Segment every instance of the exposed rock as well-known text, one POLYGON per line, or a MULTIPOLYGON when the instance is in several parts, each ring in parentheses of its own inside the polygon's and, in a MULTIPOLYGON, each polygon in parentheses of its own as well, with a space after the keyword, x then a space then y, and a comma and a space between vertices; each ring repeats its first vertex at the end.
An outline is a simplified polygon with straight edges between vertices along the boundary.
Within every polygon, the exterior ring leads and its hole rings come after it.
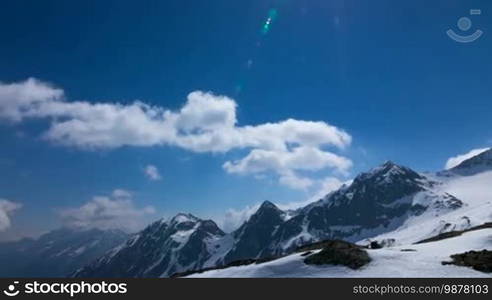
POLYGON ((312 254, 312 251, 309 251, 302 253, 301 256, 306 257, 304 256, 308 256, 312 254))
POLYGON ((314 265, 323 265, 327 264, 338 265, 343 265, 353 269, 358 269, 370 262, 371 260, 367 252, 360 247, 354 244, 338 240, 325 242, 324 248, 318 253, 309 256, 303 261, 307 264, 314 265))
POLYGON ((418 244, 432 242, 441 240, 458 236, 466 232, 478 230, 488 228, 492 228, 492 222, 487 222, 487 223, 464 230, 456 231, 451 231, 442 233, 436 236, 419 241, 414 244, 418 244))
POLYGON ((363 245, 364 248, 371 249, 379 249, 387 247, 391 247, 395 245, 396 243, 396 239, 392 238, 388 238, 384 239, 379 239, 377 240, 367 239, 359 243, 359 245, 363 245))
POLYGON ((492 272, 492 251, 488 250, 484 250, 480 251, 471 251, 463 253, 451 255, 452 261, 448 262, 442 262, 443 265, 447 265, 451 264, 459 266, 464 266, 471 267, 478 271, 490 273, 492 272))
POLYGON ((370 249, 379 249, 384 247, 376 241, 372 241, 369 246, 370 249))

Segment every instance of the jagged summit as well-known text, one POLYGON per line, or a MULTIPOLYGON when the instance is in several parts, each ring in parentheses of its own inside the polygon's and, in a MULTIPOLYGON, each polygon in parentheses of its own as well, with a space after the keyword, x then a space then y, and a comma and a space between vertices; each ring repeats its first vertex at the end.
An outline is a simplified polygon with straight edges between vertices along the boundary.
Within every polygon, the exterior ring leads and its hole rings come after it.
POLYGON ((270 211, 279 214, 283 214, 284 212, 273 203, 267 200, 263 202, 255 213, 256 214, 257 214, 270 211))
MULTIPOLYGON (((243 226, 247 224, 251 225, 266 220, 271 220, 273 219, 278 220, 276 219, 282 220, 282 216, 286 213, 280 209, 273 203, 267 200, 263 202, 254 214, 250 216, 250 217, 243 226)), ((239 228, 238 231, 240 231, 239 228)))
POLYGON ((192 222, 194 223, 200 221, 201 219, 189 213, 179 213, 175 215, 170 221, 171 224, 176 224, 188 222, 192 222))
POLYGON ((267 200, 266 200, 261 204, 259 209, 270 208, 276 208, 278 209, 276 205, 273 203, 267 200))
POLYGON ((421 179, 423 177, 421 175, 409 168, 395 163, 391 161, 386 161, 381 165, 359 175, 354 179, 354 183, 365 181, 372 181, 377 184, 386 183, 393 183, 394 181, 409 180, 421 179))
POLYGON ((411 172, 415 173, 409 168, 389 160, 387 160, 382 164, 376 167, 375 167, 367 172, 360 174, 377 175, 391 174, 390 175, 405 173, 407 172, 411 172))
POLYGON ((153 277, 168 276, 176 272, 180 272, 190 268, 201 267, 213 254, 214 249, 209 246, 214 241, 226 235, 212 220, 203 220, 186 213, 179 213, 168 221, 157 221, 147 227, 119 246, 84 268, 77 271, 73 276, 80 277, 95 277, 99 276, 126 277, 153 277))
POLYGON ((256 212, 240 227, 233 233, 233 235, 237 241, 232 249, 227 254, 223 259, 227 262, 252 257, 261 256, 263 251, 268 247, 271 241, 272 232, 281 225, 284 221, 285 212, 279 209, 276 205, 269 201, 264 201, 256 212))
POLYGON ((386 166, 384 167, 388 166, 390 167, 394 166, 398 166, 397 164, 390 160, 386 160, 381 166, 386 166))
POLYGON ((245 224, 247 224, 251 225, 260 222, 264 223, 267 219, 268 221, 269 222, 274 221, 272 222, 280 221, 284 219, 285 212, 280 209, 273 203, 267 200, 260 205, 260 206, 256 212, 252 215, 251 216, 245 224))

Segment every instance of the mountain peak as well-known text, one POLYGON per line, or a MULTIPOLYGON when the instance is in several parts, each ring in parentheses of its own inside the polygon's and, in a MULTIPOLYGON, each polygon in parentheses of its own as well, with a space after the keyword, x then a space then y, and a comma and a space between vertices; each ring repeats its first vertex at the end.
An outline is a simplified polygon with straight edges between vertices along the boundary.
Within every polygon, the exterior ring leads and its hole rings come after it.
POLYGON ((398 166, 398 165, 394 163, 394 162, 390 160, 386 160, 381 166, 390 167, 394 166, 398 166))
POLYGON ((273 203, 267 200, 262 203, 258 209, 252 216, 253 217, 254 215, 254 218, 259 218, 265 215, 272 216, 272 215, 276 215, 280 216, 284 214, 284 212, 273 203))
POLYGON ((418 173, 406 167, 397 164, 391 161, 386 161, 381 165, 372 169, 368 172, 362 173, 355 178, 355 181, 361 182, 359 181, 369 180, 373 179, 379 182, 391 182, 391 178, 396 178, 403 177, 411 179, 416 179, 422 177, 418 173))
POLYGON ((270 209, 274 208, 272 209, 278 209, 278 207, 273 203, 267 200, 266 200, 260 205, 259 210, 262 209, 270 208, 270 209))
POLYGON ((378 167, 374 168, 377 170, 381 170, 387 172, 391 170, 403 170, 407 169, 406 167, 399 165, 394 162, 390 160, 388 160, 378 167))
POLYGON ((274 229, 281 225, 284 221, 285 212, 279 209, 276 205, 269 201, 264 201, 255 213, 233 233, 234 236, 237 241, 234 246, 227 254, 224 259, 229 262, 240 259, 244 259, 258 256, 258 254, 268 246, 271 241, 272 233, 274 229))
POLYGON ((171 219, 170 223, 181 224, 179 223, 192 222, 196 222, 200 220, 200 219, 189 213, 178 213, 171 219))
POLYGON ((281 219, 285 212, 280 209, 273 203, 269 201, 264 201, 256 211, 255 213, 251 215, 247 222, 242 225, 244 225, 247 223, 252 223, 261 222, 266 219, 281 219))

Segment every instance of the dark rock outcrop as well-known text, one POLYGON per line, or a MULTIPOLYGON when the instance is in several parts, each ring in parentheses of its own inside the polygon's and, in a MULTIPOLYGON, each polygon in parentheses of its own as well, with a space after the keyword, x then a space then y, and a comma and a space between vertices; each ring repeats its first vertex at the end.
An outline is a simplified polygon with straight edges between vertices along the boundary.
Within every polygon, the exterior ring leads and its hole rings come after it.
POLYGON ((323 265, 327 264, 338 265, 343 265, 353 269, 358 269, 367 264, 371 261, 367 251, 354 244, 338 240, 325 242, 323 249, 317 253, 309 256, 303 261, 307 264, 312 265, 323 265))
POLYGON ((417 242, 414 244, 418 244, 432 242, 442 240, 459 236, 466 232, 484 229, 488 228, 492 228, 492 222, 487 222, 487 223, 464 230, 458 231, 451 231, 442 233, 436 236, 432 237, 417 242))
POLYGON ((463 253, 451 255, 452 261, 448 262, 442 262, 443 265, 447 265, 451 264, 459 266, 464 266, 473 268, 475 270, 488 273, 492 273, 492 251, 488 250, 484 250, 480 251, 470 251, 463 253))

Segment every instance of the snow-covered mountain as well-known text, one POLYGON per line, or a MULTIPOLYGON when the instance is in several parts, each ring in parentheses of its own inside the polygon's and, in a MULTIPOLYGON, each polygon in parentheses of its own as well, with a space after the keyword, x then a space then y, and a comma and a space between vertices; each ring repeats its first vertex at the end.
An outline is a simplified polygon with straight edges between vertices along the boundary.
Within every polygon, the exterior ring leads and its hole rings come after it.
POLYGON ((81 277, 163 277, 187 270, 201 268, 212 257, 214 253, 221 250, 219 244, 214 243, 226 235, 212 220, 202 220, 190 214, 178 214, 169 221, 161 220, 155 222, 122 244, 108 252, 103 256, 91 264, 77 271, 74 276, 81 277))
POLYGON ((25 239, 14 242, 9 242, 0 244, 0 277, 62 277, 67 276, 79 268, 89 263, 124 241, 128 238, 127 234, 118 230, 100 230, 96 229, 84 230, 79 230, 63 228, 52 231, 41 236, 37 239, 25 239))
POLYGON ((386 163, 366 173, 359 174, 349 186, 344 186, 326 197, 299 210, 297 215, 284 223, 273 233, 270 248, 273 254, 283 254, 292 250, 303 244, 326 239, 343 239, 349 241, 355 241, 398 228, 405 220, 422 214, 431 209, 436 213, 442 213, 456 209, 462 206, 462 202, 455 197, 434 189, 437 183, 432 180, 405 167, 397 165, 391 162, 386 163))
POLYGON ((432 179, 435 183, 433 187, 433 191, 439 194, 452 195, 460 199, 463 203, 459 208, 443 213, 438 212, 434 209, 428 210, 420 215, 406 220, 403 224, 393 231, 383 233, 372 238, 374 240, 392 240, 398 244, 412 243, 441 233, 456 230, 462 230, 488 222, 492 221, 492 150, 489 150, 476 156, 464 161, 454 168, 434 174, 426 174, 427 177, 432 179))
POLYGON ((492 183, 490 151, 470 159, 448 171, 421 174, 392 162, 388 162, 356 177, 350 185, 345 185, 316 202, 294 211, 285 212, 267 200, 242 226, 230 234, 224 234, 212 220, 202 220, 188 214, 179 214, 169 221, 159 220, 131 238, 125 243, 111 250, 95 262, 78 271, 75 276, 86 277, 108 276, 121 277, 153 277, 168 276, 180 272, 225 265, 238 260, 284 256, 303 244, 329 239, 340 239, 365 244, 377 240, 383 245, 403 246, 445 232, 468 228, 491 220, 491 190, 487 187, 492 183), (472 170, 472 172, 458 172, 458 170, 472 170))

